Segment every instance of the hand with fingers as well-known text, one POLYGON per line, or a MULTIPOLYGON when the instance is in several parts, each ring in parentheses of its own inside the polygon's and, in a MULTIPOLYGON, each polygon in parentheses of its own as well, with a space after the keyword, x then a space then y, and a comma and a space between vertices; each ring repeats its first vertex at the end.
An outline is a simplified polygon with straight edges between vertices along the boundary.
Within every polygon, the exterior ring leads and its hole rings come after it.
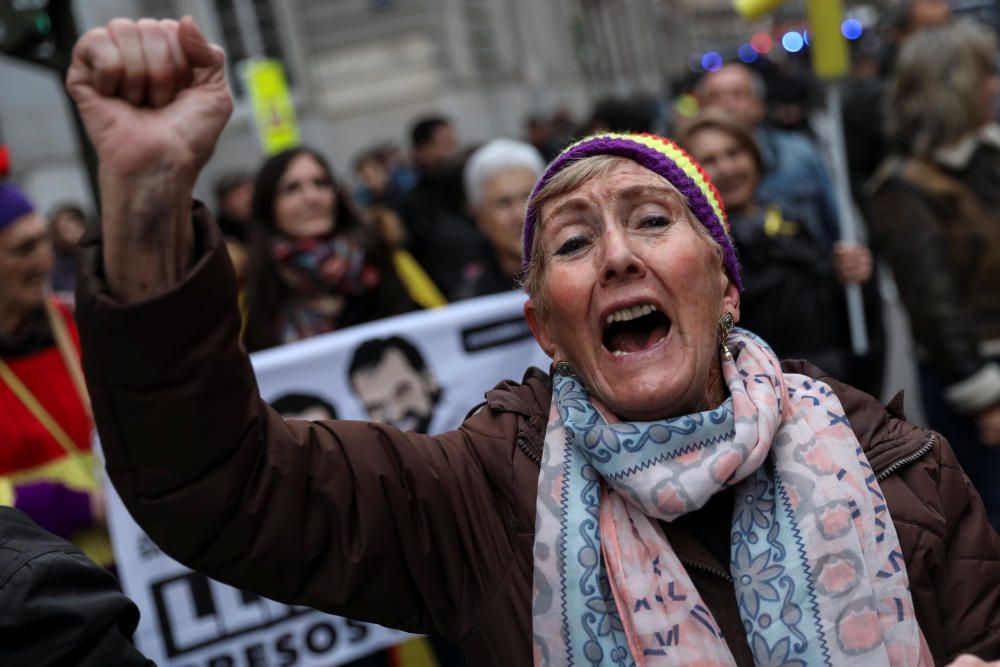
POLYGON ((193 232, 190 218, 192 190, 199 171, 209 158, 232 110, 232 99, 225 79, 223 50, 207 41, 193 20, 186 17, 180 21, 115 19, 106 26, 88 31, 76 44, 66 81, 69 93, 77 105, 85 127, 98 155, 102 213, 104 268, 112 293, 125 302, 144 298, 173 286, 182 278, 191 258, 193 232))
POLYGON ((873 259, 870 249, 863 245, 856 243, 848 243, 839 241, 835 244, 833 256, 839 280, 844 285, 867 282, 872 275, 873 265, 873 259))

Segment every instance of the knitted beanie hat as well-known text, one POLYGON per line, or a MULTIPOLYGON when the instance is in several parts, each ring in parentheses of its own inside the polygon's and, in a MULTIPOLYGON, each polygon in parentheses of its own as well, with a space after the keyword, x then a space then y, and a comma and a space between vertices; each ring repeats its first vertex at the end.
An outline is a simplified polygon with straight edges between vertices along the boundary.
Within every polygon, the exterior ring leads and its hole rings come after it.
POLYGON ((0 183, 0 231, 20 218, 35 211, 34 207, 20 188, 10 183, 0 183))
MULTIPOLYGON (((532 199, 555 175, 574 162, 584 158, 600 155, 610 155, 629 159, 663 177, 686 197, 691 212, 723 250, 723 262, 727 275, 742 292, 742 284, 739 262, 730 235, 729 227, 721 197, 703 169, 682 149, 672 141, 652 134, 634 134, 602 133, 591 136, 571 145, 551 162, 532 192, 532 199)), ((527 275, 539 212, 529 207, 526 214, 522 240, 523 244, 522 277, 527 275)))

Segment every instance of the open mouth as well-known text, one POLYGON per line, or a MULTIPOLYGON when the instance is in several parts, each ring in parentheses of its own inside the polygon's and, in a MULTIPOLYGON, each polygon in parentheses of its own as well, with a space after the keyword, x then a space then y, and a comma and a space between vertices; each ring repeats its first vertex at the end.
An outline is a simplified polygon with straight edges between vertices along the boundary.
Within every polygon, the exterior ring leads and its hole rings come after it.
POLYGON ((624 308, 608 315, 605 321, 602 342, 605 348, 614 356, 624 356, 651 348, 669 335, 671 320, 653 305, 648 304, 624 308))

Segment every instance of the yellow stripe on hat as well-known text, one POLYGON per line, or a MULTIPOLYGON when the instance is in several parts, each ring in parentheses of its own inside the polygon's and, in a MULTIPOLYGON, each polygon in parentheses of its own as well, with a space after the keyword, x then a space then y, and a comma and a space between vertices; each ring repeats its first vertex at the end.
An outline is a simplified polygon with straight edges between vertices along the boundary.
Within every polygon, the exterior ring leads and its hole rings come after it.
POLYGON ((708 201, 727 235, 731 234, 727 217, 718 192, 701 167, 686 152, 673 142, 667 139, 650 134, 640 134, 605 132, 592 135, 569 146, 563 152, 568 152, 577 146, 600 138, 609 138, 634 142, 656 151, 664 156, 679 167, 695 184, 702 192, 708 201))

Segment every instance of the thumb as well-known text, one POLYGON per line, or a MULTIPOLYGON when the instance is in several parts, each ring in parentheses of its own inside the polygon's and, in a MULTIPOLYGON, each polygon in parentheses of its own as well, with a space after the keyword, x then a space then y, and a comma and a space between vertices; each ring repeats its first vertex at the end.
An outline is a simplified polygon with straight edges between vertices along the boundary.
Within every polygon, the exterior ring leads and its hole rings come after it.
POLYGON ((190 16, 186 16, 181 19, 178 28, 178 40, 182 49, 193 67, 210 67, 220 65, 224 57, 221 50, 210 43, 190 16))

